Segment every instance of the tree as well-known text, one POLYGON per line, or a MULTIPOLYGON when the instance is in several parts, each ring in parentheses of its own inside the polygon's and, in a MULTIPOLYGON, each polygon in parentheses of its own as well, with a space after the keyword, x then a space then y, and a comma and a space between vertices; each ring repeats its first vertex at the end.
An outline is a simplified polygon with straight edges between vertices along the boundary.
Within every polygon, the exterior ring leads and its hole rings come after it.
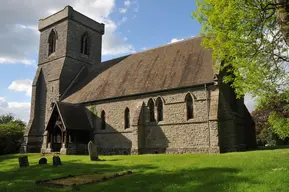
POLYGON ((289 103, 287 99, 284 94, 279 94, 265 100, 259 100, 257 107, 257 109, 251 113, 256 125, 256 128, 257 142, 262 145, 276 141, 279 143, 286 143, 288 140, 289 134, 282 136, 278 133, 277 129, 275 128, 277 124, 273 123, 269 120, 277 120, 277 117, 281 116, 286 117, 283 119, 286 119, 289 115, 288 111, 286 109, 289 103))
POLYGON ((11 114, 4 114, 6 115, 1 115, 0 118, 0 124, 7 124, 12 122, 13 123, 19 124, 21 127, 25 127, 26 125, 27 124, 23 121, 19 119, 15 119, 13 115, 11 114))
POLYGON ((221 70, 227 68, 229 73, 224 78, 225 83, 230 83, 239 97, 247 93, 264 98, 270 97, 281 92, 286 92, 288 89, 287 83, 289 79, 288 68, 289 56, 288 52, 289 36, 289 30, 288 26, 289 16, 289 0, 197 0, 198 10, 192 14, 202 25, 202 34, 204 35, 203 44, 204 46, 213 50, 213 57, 216 61, 215 69, 221 70))
POLYGON ((10 114, 6 115, 4 115, 0 116, 0 155, 13 153, 17 153, 19 150, 21 144, 21 140, 23 137, 24 132, 25 128, 26 125, 24 121, 17 119, 16 119, 10 114))

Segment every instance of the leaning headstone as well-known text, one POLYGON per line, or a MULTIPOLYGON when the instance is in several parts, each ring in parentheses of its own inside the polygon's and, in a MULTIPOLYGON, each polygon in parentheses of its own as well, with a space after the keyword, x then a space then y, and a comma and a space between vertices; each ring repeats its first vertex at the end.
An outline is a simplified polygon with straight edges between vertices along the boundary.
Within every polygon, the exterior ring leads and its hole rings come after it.
POLYGON ((40 159, 38 164, 40 165, 47 164, 47 159, 46 158, 42 158, 40 159))
POLYGON ((59 156, 53 156, 53 166, 57 166, 62 165, 61 161, 59 156))
POLYGON ((28 167, 29 166, 28 157, 27 156, 23 156, 18 158, 19 164, 20 169, 22 167, 28 167))
POLYGON ((97 151, 97 147, 91 140, 88 144, 88 150, 90 158, 91 161, 95 161, 99 160, 97 151))

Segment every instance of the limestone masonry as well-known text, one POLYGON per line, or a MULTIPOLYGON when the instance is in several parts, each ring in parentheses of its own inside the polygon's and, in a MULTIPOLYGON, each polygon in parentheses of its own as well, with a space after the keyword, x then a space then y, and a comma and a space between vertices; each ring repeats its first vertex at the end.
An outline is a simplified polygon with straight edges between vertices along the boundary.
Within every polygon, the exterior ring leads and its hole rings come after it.
POLYGON ((101 63, 101 54, 102 36, 105 32, 105 26, 77 12, 72 7, 68 6, 59 12, 39 21, 40 41, 38 68, 33 82, 30 118, 21 148, 21 152, 59 152, 65 154, 88 154, 87 144, 92 140, 96 146, 99 154, 134 154, 157 153, 218 153, 245 150, 256 147, 255 125, 249 112, 244 104, 244 98, 237 99, 233 89, 228 85, 221 82, 225 72, 216 72, 212 69, 213 63, 211 51, 206 49, 201 46, 202 37, 196 37, 171 44, 107 61, 101 63))

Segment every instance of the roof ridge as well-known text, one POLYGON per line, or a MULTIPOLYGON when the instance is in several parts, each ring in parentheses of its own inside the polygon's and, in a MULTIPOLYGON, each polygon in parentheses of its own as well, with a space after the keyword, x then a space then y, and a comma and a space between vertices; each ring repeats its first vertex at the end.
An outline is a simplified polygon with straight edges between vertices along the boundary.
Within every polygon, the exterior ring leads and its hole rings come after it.
POLYGON ((121 59, 125 57, 131 56, 132 55, 136 55, 146 52, 161 48, 166 47, 168 47, 179 43, 183 43, 187 41, 199 38, 200 38, 204 37, 200 35, 199 36, 195 36, 182 40, 176 42, 170 43, 163 45, 148 49, 138 52, 130 54, 115 58, 108 60, 100 62, 102 63, 109 62, 110 60, 110 62, 115 60, 117 59, 121 59))

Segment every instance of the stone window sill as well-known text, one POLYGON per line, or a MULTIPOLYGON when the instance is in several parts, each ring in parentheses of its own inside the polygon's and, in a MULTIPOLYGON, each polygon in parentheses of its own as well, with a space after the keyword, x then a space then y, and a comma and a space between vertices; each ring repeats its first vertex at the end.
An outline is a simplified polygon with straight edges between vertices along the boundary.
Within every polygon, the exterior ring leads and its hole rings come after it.
POLYGON ((89 56, 85 54, 81 53, 81 57, 86 58, 84 59, 89 59, 89 56))

